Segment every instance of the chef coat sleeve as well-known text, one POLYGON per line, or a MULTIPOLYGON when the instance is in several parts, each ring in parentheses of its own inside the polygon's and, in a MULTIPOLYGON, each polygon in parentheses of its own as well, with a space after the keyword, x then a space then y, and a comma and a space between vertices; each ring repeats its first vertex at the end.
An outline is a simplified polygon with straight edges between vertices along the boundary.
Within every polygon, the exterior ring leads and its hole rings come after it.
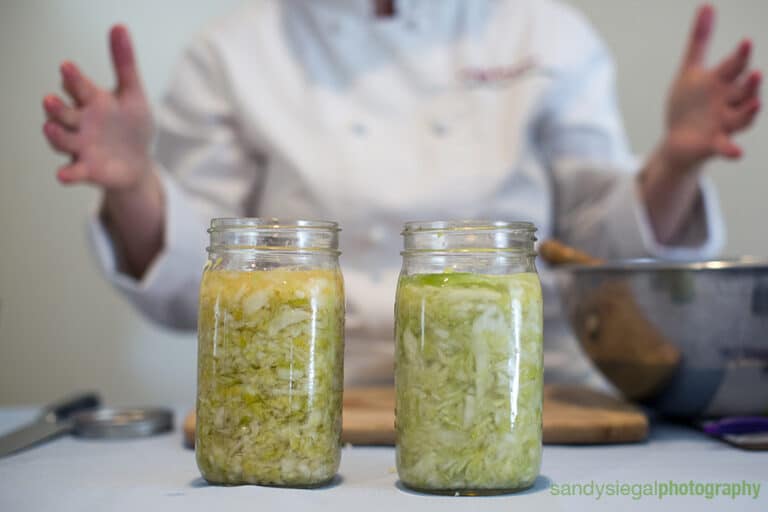
POLYGON ((665 245, 657 241, 638 187, 636 174, 640 167, 639 162, 630 154, 617 104, 613 61, 606 48, 585 20, 577 20, 579 27, 572 32, 571 48, 578 47, 572 62, 554 71, 553 86, 537 132, 537 141, 552 175, 554 231, 554 235, 567 243, 587 250, 603 258, 626 258, 648 256, 672 259, 712 258, 722 249, 724 229, 716 192, 711 182, 705 177, 700 180, 700 197, 687 223, 673 242, 665 245))
POLYGON ((120 253, 102 219, 96 214, 89 220, 89 233, 95 253, 106 278, 149 318, 165 326, 192 330, 196 325, 199 283, 206 256, 207 235, 206 229, 212 217, 241 216, 252 203, 260 181, 259 165, 240 137, 232 98, 229 93, 226 70, 213 44, 202 37, 183 56, 168 93, 155 113, 157 130, 155 167, 163 186, 165 211, 163 248, 139 281, 122 271, 120 253))

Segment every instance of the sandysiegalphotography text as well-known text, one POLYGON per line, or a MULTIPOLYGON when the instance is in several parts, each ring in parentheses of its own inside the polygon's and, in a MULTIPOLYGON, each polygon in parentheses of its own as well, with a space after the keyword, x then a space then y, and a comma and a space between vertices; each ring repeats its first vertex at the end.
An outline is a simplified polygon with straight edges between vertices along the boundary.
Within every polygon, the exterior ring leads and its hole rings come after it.
POLYGON ((616 480, 612 482, 591 480, 586 482, 568 483, 552 483, 550 487, 550 495, 557 496, 590 497, 596 500, 627 497, 636 500, 652 498, 661 499, 674 496, 699 497, 709 500, 718 499, 758 499, 761 488, 761 483, 752 481, 725 481, 715 482, 664 480, 656 480, 649 482, 629 482, 616 480))

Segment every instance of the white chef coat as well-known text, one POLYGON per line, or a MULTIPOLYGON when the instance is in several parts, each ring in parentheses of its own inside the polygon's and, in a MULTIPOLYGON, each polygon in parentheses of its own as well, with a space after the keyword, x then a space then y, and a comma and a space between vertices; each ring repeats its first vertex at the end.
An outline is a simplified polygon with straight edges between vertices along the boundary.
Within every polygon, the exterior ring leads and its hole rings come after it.
MULTIPOLYGON (((167 326, 195 328, 198 288, 207 242, 206 228, 211 217, 262 216, 337 220, 341 225, 342 266, 347 292, 347 380, 391 376, 393 303, 402 242, 399 234, 405 220, 464 219, 526 220, 538 226, 540 239, 554 236, 606 258, 653 256, 691 258, 713 256, 722 245, 723 229, 714 190, 706 181, 702 183, 703 200, 682 237, 671 247, 656 243, 634 180, 639 166, 629 151, 616 102, 611 56, 586 20, 571 8, 552 0, 399 0, 395 17, 375 18, 371 0, 259 0, 212 24, 193 42, 181 60, 167 96, 156 111, 157 132, 156 163, 164 187, 166 212, 163 249, 140 281, 123 274, 109 235, 96 217, 91 222, 92 239, 106 276, 147 316, 167 326)), ((549 273, 540 268, 545 287, 546 351, 548 363, 584 367, 574 343, 553 340, 566 337, 549 273)))

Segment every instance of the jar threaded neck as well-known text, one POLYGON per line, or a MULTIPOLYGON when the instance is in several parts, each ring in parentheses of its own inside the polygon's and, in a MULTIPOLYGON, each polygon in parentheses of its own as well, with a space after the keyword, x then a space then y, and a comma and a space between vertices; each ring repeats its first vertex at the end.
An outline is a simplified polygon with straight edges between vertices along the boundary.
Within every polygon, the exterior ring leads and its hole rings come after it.
POLYGON ((497 252, 514 253, 524 256, 535 256, 536 228, 531 222, 518 222, 471 220, 461 220, 459 221, 429 221, 407 222, 402 233, 404 240, 403 255, 423 253, 478 253, 497 252))
POLYGON ((212 218, 208 232, 210 236, 210 246, 206 249, 211 252, 239 250, 279 252, 317 252, 338 254, 338 233, 340 229, 337 222, 318 220, 247 217, 243 218, 212 218))

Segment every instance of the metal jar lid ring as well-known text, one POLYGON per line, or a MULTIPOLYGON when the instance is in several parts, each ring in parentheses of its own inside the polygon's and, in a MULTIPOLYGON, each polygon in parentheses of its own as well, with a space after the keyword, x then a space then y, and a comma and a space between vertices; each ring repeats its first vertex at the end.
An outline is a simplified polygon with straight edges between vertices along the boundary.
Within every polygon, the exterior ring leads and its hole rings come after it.
POLYGON ((173 412, 163 408, 105 408, 77 413, 72 417, 74 434, 81 437, 94 438, 114 439, 144 437, 172 430, 173 422, 173 412))

